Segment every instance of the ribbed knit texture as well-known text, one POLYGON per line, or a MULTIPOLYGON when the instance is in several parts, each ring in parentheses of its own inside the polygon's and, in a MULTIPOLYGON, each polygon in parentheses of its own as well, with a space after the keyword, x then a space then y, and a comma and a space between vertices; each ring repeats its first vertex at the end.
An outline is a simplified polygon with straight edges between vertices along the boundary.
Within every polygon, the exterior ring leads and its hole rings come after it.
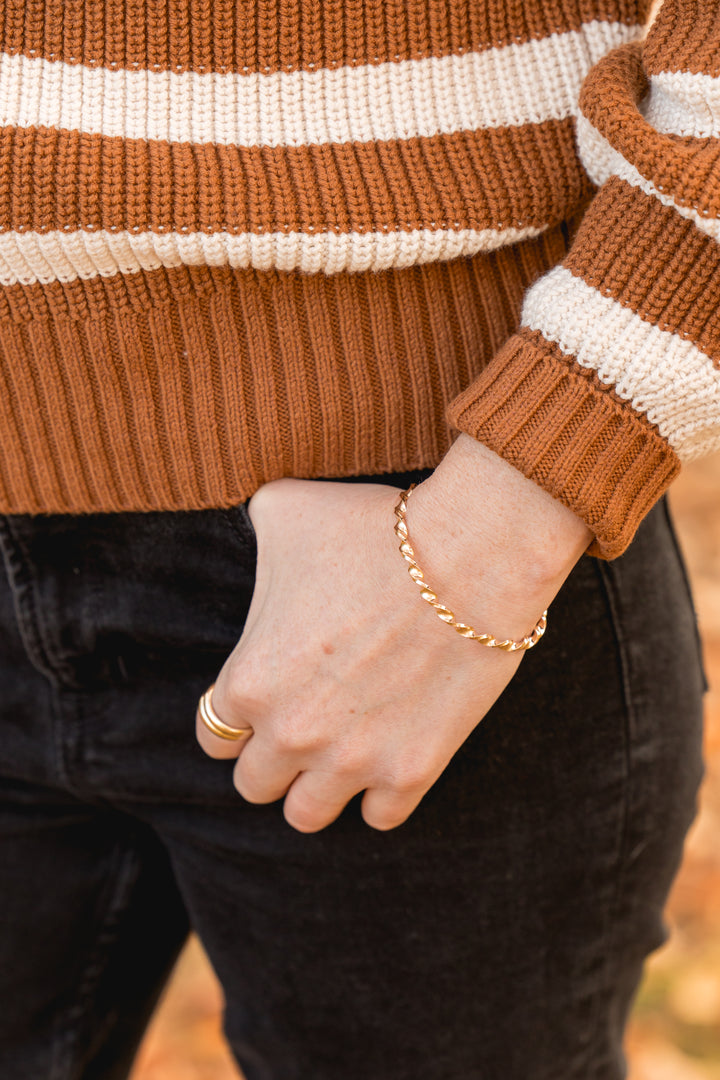
POLYGON ((0 17, 0 511, 41 513, 194 508, 232 505, 277 476, 340 476, 438 464, 458 428, 482 440, 582 515, 597 536, 593 551, 610 557, 620 552, 685 459, 720 445, 720 330, 717 313, 719 269, 720 0, 667 0, 643 40, 644 6, 630 0, 547 0, 524 6, 504 0, 332 0, 285 2, 93 0, 6 0, 0 17), (592 197, 598 187, 571 248, 574 220, 592 197))
POLYGON ((2 447, 2 502, 11 512, 188 508, 232 504, 265 481, 285 474, 303 477, 370 473, 435 464, 451 444, 443 409, 514 330, 526 286, 565 254, 563 235, 557 228, 536 240, 483 257, 373 274, 304 275, 223 268, 183 268, 35 288, 34 301, 51 313, 39 319, 24 305, 26 289, 8 289, 13 315, 0 334, 0 429, 7 434, 2 447))

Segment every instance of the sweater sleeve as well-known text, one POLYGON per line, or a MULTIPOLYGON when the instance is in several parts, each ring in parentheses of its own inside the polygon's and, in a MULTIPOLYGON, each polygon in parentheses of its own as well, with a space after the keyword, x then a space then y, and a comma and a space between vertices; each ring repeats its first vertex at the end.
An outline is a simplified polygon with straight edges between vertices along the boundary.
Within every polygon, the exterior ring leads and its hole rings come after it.
POLYGON ((607 559, 625 550, 645 514, 666 489, 684 462, 720 447, 720 0, 665 0, 643 40, 612 51, 585 77, 577 122, 577 143, 584 167, 598 188, 565 260, 539 280, 526 294, 519 328, 480 376, 449 404, 446 416, 452 425, 483 442, 580 515, 596 536, 589 552, 607 559))

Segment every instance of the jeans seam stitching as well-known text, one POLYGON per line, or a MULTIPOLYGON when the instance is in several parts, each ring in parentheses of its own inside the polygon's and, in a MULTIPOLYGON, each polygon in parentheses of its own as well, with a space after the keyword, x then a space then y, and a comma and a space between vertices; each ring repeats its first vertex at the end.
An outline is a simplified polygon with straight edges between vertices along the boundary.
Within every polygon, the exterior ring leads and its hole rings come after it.
MULTIPOLYGON (((0 534, 4 530, 15 550, 8 550, 8 561, 12 569, 12 576, 8 575, 14 599, 18 625, 29 659, 59 690, 75 690, 80 688, 73 667, 74 654, 57 647, 51 635, 46 632, 44 620, 40 616, 40 607, 37 594, 38 567, 32 558, 22 534, 17 531, 7 517, 0 519, 0 534), (25 611, 21 607, 17 592, 22 592, 25 611)), ((101 597, 102 591, 98 583, 91 580, 86 587, 87 611, 89 620, 97 622, 96 615, 102 608, 101 597)))
POLYGON ((5 549, 8 577, 13 597, 17 624, 28 657, 37 669, 52 681, 58 679, 59 663, 55 665, 55 658, 38 616, 38 607, 33 578, 30 568, 32 560, 22 539, 13 528, 8 517, 4 516, 0 521, 0 537, 4 532, 6 539, 5 549), (24 603, 21 605, 20 592, 22 592, 24 603))
MULTIPOLYGON (((618 665, 621 677, 623 704, 624 769, 623 780, 622 807, 615 862, 617 871, 611 896, 603 939, 607 941, 608 947, 604 953, 604 969, 608 970, 611 956, 615 951, 614 928, 624 886, 623 866, 628 843, 630 812, 630 792, 632 776, 631 746, 635 712, 632 697, 630 679, 630 667, 625 636, 623 632, 618 603, 619 591, 615 570, 610 563, 597 561, 598 575, 608 608, 609 618, 616 644, 618 665)), ((592 1074, 601 1080, 605 1063, 596 1060, 592 1074)), ((590 1072, 583 1072, 583 1080, 590 1080, 590 1072)), ((591 1068, 591 1062, 586 1062, 587 1068, 591 1068)))
POLYGON ((709 687, 703 654, 703 646, 692 589, 685 559, 675 528, 670 511, 668 499, 663 499, 663 512, 674 551, 693 615, 695 639, 701 676, 704 692, 708 691, 709 687))
POLYGON ((57 1019, 57 1029, 62 1030, 62 1036, 55 1040, 53 1058, 49 1080, 64 1080, 72 1075, 73 1051, 76 1047, 80 1028, 87 1006, 104 968, 103 961, 116 940, 120 916, 126 906, 125 902, 129 896, 137 867, 137 859, 134 851, 130 848, 123 850, 119 844, 115 847, 113 855, 118 864, 115 875, 109 875, 107 898, 103 904, 103 911, 97 922, 97 933, 88 953, 83 972, 79 979, 75 998, 57 1019))

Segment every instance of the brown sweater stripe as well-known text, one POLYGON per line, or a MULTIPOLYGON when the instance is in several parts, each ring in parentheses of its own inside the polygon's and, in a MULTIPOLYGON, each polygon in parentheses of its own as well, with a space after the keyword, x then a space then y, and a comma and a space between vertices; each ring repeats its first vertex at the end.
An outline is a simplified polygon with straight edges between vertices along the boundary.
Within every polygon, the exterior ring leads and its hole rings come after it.
POLYGON ((152 0, 26 0, 6 0, 0 13, 0 38, 7 53, 115 68, 209 72, 272 73, 283 70, 312 70, 461 54, 533 40, 573 30, 592 20, 635 24, 643 18, 632 0, 597 0, 593 2, 527 4, 469 3, 465 0, 444 0, 441 6, 430 0, 324 0, 320 3, 278 4, 277 0, 259 0, 251 6, 233 0, 190 0, 165 4, 152 0))
POLYGON ((663 5, 659 16, 648 33, 643 52, 644 67, 648 75, 669 71, 684 71, 705 74, 716 77, 720 75, 720 50, 718 46, 718 36, 720 32, 717 4, 703 0, 663 0, 663 5))
POLYGON ((577 235, 572 251, 563 262, 566 267, 589 284, 635 312, 645 320, 691 341, 720 367, 720 306, 708 306, 702 302, 705 296, 720 296, 720 245, 673 209, 614 177, 606 186, 607 198, 589 208, 577 235), (658 250, 673 250, 673 261, 659 274, 657 268, 658 250))
POLYGON ((27 285, 14 284, 0 290, 0 323, 7 319, 19 323, 44 319, 67 318, 71 320, 110 319, 116 311, 130 310, 138 315, 152 308, 181 302, 189 296, 206 296, 222 288, 225 281, 226 270, 205 266, 199 267, 181 266, 179 267, 115 275, 107 279, 95 277, 89 279, 77 278, 67 283, 52 281, 27 285))
POLYGON ((6 128, 0 131, 0 230, 27 231, 93 229, 165 232, 305 233, 497 228, 547 225, 559 221, 585 198, 591 189, 576 156, 572 119, 556 122, 393 141, 292 147, 236 147, 108 138, 63 131, 6 128), (533 160, 533 174, 523 183, 516 162, 533 160))
POLYGON ((699 213, 712 217, 720 216, 720 143, 717 138, 697 138, 663 134, 650 129, 637 107, 648 89, 639 43, 631 43, 615 50, 598 63, 584 83, 580 98, 582 114, 618 152, 635 165, 642 177, 651 182, 657 190, 673 192, 678 204, 696 209, 699 213), (678 186, 678 177, 682 177, 682 184, 678 186))

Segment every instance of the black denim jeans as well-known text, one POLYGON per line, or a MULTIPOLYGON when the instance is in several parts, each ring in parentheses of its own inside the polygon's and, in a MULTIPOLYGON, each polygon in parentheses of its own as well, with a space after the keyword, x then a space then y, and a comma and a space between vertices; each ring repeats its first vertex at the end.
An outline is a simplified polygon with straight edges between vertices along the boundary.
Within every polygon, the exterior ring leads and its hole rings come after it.
MULTIPOLYGON (((280 804, 248 806, 231 787, 232 763, 207 759, 194 741, 194 706, 240 636, 253 588, 256 543, 246 508, 203 512, 0 518, 6 573, 0 584, 2 738, 0 742, 0 1077, 4 1080, 115 1080, 126 1075, 145 1023, 190 925, 198 931, 225 989, 227 1036, 248 1080, 616 1080, 623 1076, 622 1028, 644 957, 663 940, 662 909, 694 809, 701 768, 702 669, 687 582, 663 502, 648 516, 628 553, 610 564, 583 557, 552 607, 547 637, 523 661, 515 679, 408 821, 389 833, 366 827, 355 799, 334 825, 314 835, 301 835, 285 823, 280 804)), ((428 472, 376 477, 400 487, 428 472)))

